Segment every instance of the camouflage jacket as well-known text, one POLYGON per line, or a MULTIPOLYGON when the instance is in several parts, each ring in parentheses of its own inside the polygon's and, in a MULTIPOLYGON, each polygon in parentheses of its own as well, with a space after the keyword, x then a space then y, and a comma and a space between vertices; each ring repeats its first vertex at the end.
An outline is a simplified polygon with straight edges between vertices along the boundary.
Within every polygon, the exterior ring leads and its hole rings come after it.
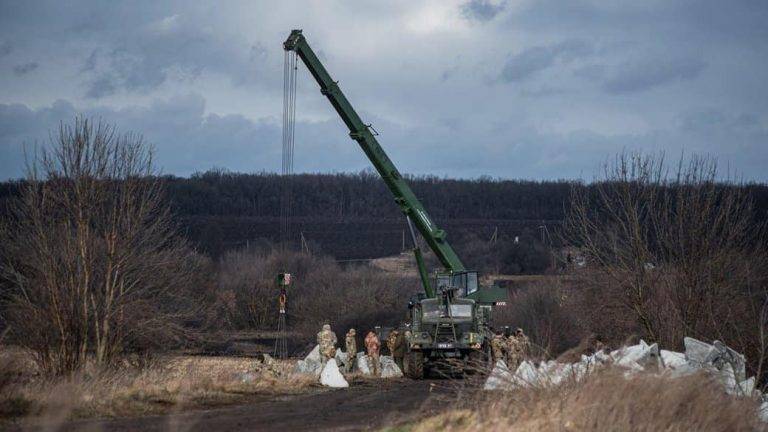
POLYGON ((504 337, 500 335, 496 335, 491 339, 490 344, 494 358, 499 359, 503 354, 506 350, 504 337))
POLYGON ((357 351, 355 335, 347 334, 345 340, 346 347, 347 353, 352 353, 349 355, 355 355, 357 351))
POLYGON ((394 339, 394 342, 391 351, 393 357, 404 357, 406 349, 406 341, 405 337, 403 333, 398 331, 394 339))
POLYGON ((389 334, 386 342, 388 350, 389 348, 390 353, 394 353, 396 346, 396 341, 399 332, 396 330, 392 330, 389 334))
POLYGON ((514 356, 521 357, 527 356, 530 348, 530 343, 529 339, 526 335, 522 335, 518 336, 513 335, 508 338, 507 349, 509 354, 514 356))
POLYGON ((334 349, 337 342, 337 338, 334 332, 329 330, 325 330, 317 333, 317 342, 320 347, 321 354, 334 349))

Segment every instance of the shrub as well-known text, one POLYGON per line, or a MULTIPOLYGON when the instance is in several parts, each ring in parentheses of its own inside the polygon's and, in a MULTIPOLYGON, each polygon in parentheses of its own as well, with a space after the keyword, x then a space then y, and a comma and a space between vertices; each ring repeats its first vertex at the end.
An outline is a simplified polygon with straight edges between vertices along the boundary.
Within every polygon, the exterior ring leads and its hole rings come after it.
POLYGON ((98 365, 110 364, 126 352, 144 351, 165 345, 179 335, 182 321, 192 309, 187 289, 196 283, 197 272, 204 260, 193 253, 175 234, 160 178, 153 176, 152 154, 139 137, 132 134, 119 135, 114 127, 77 118, 73 126, 62 125, 50 149, 45 149, 32 160, 19 198, 11 204, 11 215, 0 225, 0 275, 6 287, 3 298, 6 323, 9 330, 9 341, 31 349, 42 369, 47 373, 62 374, 77 370, 91 354, 98 365))

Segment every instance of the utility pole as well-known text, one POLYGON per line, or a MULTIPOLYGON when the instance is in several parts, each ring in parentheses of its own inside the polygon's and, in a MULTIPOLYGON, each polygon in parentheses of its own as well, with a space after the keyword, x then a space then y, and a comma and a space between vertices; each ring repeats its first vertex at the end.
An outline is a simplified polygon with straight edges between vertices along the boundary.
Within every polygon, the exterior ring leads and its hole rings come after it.
POLYGON ((543 220, 542 224, 539 228, 541 232, 541 240, 542 244, 547 245, 549 249, 551 261, 551 268, 554 269, 556 265, 555 259, 555 255, 552 243, 552 240, 547 227, 543 220))
POLYGON ((495 244, 498 238, 498 226, 495 226, 493 233, 489 241, 490 244, 495 244))
POLYGON ((303 253, 304 251, 307 255, 311 255, 308 244, 305 237, 303 233, 303 231, 300 232, 301 244, 301 249, 303 253))

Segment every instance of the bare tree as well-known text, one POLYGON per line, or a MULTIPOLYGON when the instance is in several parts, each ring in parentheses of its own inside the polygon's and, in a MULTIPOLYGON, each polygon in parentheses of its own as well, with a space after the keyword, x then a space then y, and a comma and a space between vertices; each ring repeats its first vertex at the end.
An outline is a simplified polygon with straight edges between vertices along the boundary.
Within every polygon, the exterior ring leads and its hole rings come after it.
POLYGON ((50 148, 41 151, 28 163, 28 176, 19 199, 12 206, 12 216, 2 224, 2 276, 11 287, 4 297, 12 340, 33 350, 45 371, 58 374, 70 372, 82 366, 90 356, 100 365, 109 364, 123 353, 144 348, 168 335, 178 318, 187 313, 188 301, 181 295, 198 265, 183 242, 175 237, 168 203, 163 198, 161 180, 154 175, 151 152, 138 135, 118 134, 113 126, 78 118, 72 126, 62 124, 50 148))
POLYGON ((574 187, 570 212, 564 227, 569 242, 582 247, 590 268, 586 275, 603 288, 604 298, 593 306, 596 310, 609 311, 611 302, 633 315, 643 337, 670 346, 680 345, 684 336, 723 340, 761 363, 766 354, 758 349, 765 324, 764 313, 757 305, 764 305, 768 296, 765 244, 765 225, 756 220, 751 200, 742 184, 718 181, 717 161, 704 157, 683 158, 671 169, 662 155, 633 155, 622 153, 605 166, 601 177, 593 185, 574 187))
POLYGON ((413 277, 394 275, 365 266, 342 269, 332 257, 276 249, 272 250, 249 250, 231 251, 224 255, 219 264, 216 300, 209 316, 209 325, 214 328, 245 329, 276 329, 278 313, 278 293, 275 278, 278 273, 290 268, 293 283, 288 289, 287 319, 289 328, 306 340, 314 340, 316 333, 324 323, 331 323, 337 331, 354 327, 361 331, 369 329, 376 325, 390 326, 395 325, 406 319, 408 298, 419 289, 418 280, 413 277))

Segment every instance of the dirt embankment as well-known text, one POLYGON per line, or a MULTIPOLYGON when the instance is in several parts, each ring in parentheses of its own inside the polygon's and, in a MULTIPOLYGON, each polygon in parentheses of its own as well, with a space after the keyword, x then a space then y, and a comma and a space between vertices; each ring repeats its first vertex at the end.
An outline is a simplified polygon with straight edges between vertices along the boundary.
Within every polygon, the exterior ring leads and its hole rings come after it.
POLYGON ((280 397, 265 398, 246 405, 224 408, 167 415, 136 418, 81 420, 57 425, 30 424, 13 426, 10 430, 25 431, 58 430, 63 431, 168 431, 295 431, 334 430, 374 430, 385 426, 405 423, 417 420, 427 413, 436 413, 446 407, 454 398, 457 390, 454 383, 446 380, 431 380, 417 381, 400 379, 396 380, 367 380, 354 383, 349 389, 333 390, 320 389, 313 393, 280 397))

